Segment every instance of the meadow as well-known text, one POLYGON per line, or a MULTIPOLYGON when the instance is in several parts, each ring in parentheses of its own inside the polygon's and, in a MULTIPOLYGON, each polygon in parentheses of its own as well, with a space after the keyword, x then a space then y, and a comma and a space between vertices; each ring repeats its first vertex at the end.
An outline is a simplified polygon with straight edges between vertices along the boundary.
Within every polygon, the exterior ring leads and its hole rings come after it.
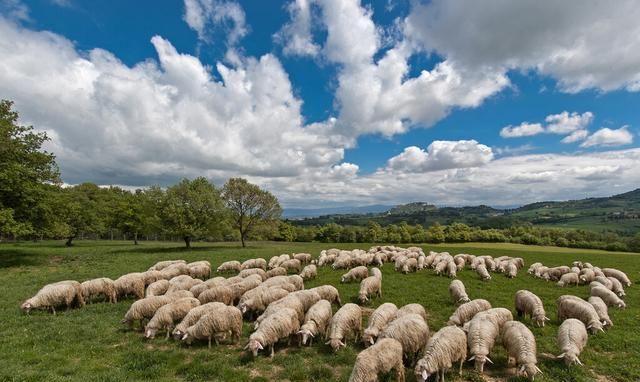
MULTIPOLYGON (((250 332, 250 324, 246 321, 240 344, 214 346, 210 351, 205 343, 186 346, 161 337, 146 341, 140 332, 126 331, 119 323, 133 300, 120 301, 116 304, 92 303, 81 309, 60 312, 55 316, 42 312, 35 312, 28 316, 19 311, 20 303, 32 295, 45 284, 65 279, 84 280, 97 277, 116 278, 125 273, 145 270, 157 261, 166 259, 209 260, 214 268, 227 259, 243 260, 254 257, 268 258, 281 253, 307 252, 317 256, 322 249, 333 247, 348 249, 358 248, 369 249, 369 244, 280 243, 252 243, 244 249, 233 243, 194 243, 193 249, 187 250, 178 243, 143 242, 136 247, 129 242, 97 241, 78 241, 74 247, 67 248, 60 242, 0 244, 0 381, 288 381, 347 381, 360 346, 352 344, 335 354, 321 340, 308 347, 278 345, 274 359, 261 355, 254 360, 243 350, 250 332)), ((486 298, 496 307, 505 307, 514 311, 514 293, 520 289, 527 289, 541 296, 551 321, 543 328, 534 327, 529 319, 524 321, 536 336, 539 365, 544 374, 538 381, 640 381, 640 286, 640 254, 504 244, 467 243, 463 244, 422 245, 426 252, 430 250, 498 256, 504 255, 523 257, 527 265, 514 280, 495 273, 492 281, 482 282, 474 271, 466 269, 458 274, 471 298, 486 298), (536 260, 550 266, 570 264, 574 260, 587 261, 602 267, 615 267, 626 271, 634 284, 627 289, 627 310, 609 309, 615 326, 606 333, 589 337, 589 343, 580 358, 585 366, 568 368, 557 359, 555 301, 562 293, 588 297, 588 286, 561 288, 526 274, 526 268, 536 260)), ((455 308, 448 294, 449 278, 437 276, 430 270, 406 275, 394 272, 392 263, 383 267, 383 298, 375 299, 367 308, 373 309, 383 302, 390 301, 400 306, 408 303, 422 303, 429 313, 428 325, 433 332, 442 327, 455 308)), ((356 302, 359 284, 339 284, 341 272, 324 267, 319 269, 319 278, 305 283, 306 288, 330 283, 339 289, 343 302, 356 302)), ((497 345, 491 357, 495 364, 486 366, 484 379, 494 381, 525 381, 512 375, 514 369, 507 369, 505 351, 497 345)), ((446 375, 448 381, 482 381, 473 370, 473 362, 467 362, 462 377, 452 372, 446 375)), ((413 370, 406 369, 407 381, 414 381, 413 370)))

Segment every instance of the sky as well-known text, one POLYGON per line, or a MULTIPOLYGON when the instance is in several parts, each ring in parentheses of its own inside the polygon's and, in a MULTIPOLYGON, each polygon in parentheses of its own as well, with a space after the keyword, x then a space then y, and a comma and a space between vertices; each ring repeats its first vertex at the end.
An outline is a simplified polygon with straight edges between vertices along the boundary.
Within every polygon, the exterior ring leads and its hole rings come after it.
POLYGON ((185 178, 204 176, 220 187, 230 177, 242 176, 274 193, 287 208, 397 204, 420 200, 441 205, 471 205, 514 206, 542 200, 562 200, 611 195, 636 189, 640 183, 640 12, 636 1, 468 0, 308 0, 276 1, 188 0, 158 1, 0 0, 0 98, 13 100, 23 123, 32 125, 51 137, 45 148, 55 153, 65 184, 86 182, 137 188, 157 184, 165 187, 185 178))

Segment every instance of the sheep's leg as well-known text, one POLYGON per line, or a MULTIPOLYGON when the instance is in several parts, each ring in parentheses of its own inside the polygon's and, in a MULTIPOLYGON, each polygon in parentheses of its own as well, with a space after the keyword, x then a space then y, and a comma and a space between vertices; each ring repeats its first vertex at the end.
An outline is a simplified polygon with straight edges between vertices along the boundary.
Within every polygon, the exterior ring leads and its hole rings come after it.
POLYGON ((51 310, 54 316, 55 315, 56 315, 55 307, 53 306, 51 306, 51 310))
POLYGON ((405 380, 404 366, 401 361, 400 364, 396 366, 397 372, 397 381, 400 382, 404 382, 405 380))
POLYGON ((274 344, 271 344, 271 350, 270 357, 273 358, 274 356, 274 344))
MULTIPOLYGON (((459 374, 461 377, 462 373, 462 369, 463 363, 466 357, 466 356, 462 357, 461 356, 459 370, 459 374)), ((482 370, 481 368, 481 372, 482 374, 482 370)))
POLYGON ((165 329, 167 330, 166 335, 166 339, 168 342, 170 335, 170 328, 165 329))
POLYGON ((211 336, 209 336, 208 339, 208 348, 211 349, 211 336))

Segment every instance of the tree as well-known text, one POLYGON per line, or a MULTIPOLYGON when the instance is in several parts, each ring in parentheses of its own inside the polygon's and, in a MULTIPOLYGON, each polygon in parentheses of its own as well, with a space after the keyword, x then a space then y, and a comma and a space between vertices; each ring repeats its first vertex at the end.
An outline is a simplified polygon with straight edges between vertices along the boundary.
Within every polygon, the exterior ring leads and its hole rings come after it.
POLYGON ((76 186, 62 189, 59 196, 56 201, 56 213, 60 218, 64 225, 61 229, 61 233, 67 240, 65 246, 72 246, 73 240, 79 236, 86 234, 99 234, 105 231, 106 215, 103 200, 105 195, 103 190, 93 183, 84 183, 76 186))
POLYGON ((628 249, 633 252, 640 252, 640 232, 639 232, 631 239, 629 241, 627 245, 628 249))
POLYGON ((143 202, 144 194, 141 192, 137 191, 133 193, 117 189, 114 191, 116 192, 120 191, 120 195, 115 202, 116 203, 112 211, 112 218, 116 227, 124 233, 132 235, 134 241, 134 245, 138 245, 138 234, 144 230, 146 221, 144 200, 143 202))
POLYGON ((264 190, 242 178, 230 178, 223 188, 222 195, 225 204, 228 209, 234 227, 239 230, 240 238, 243 247, 245 247, 248 234, 260 224, 270 224, 275 222, 281 217, 282 209, 276 197, 268 191, 264 190))
POLYGON ((184 240, 186 247, 190 248, 192 240, 203 237, 213 232, 223 216, 222 202, 218 190, 205 177, 199 177, 191 181, 185 178, 179 183, 168 188, 163 201, 161 214, 164 225, 170 232, 179 236, 184 240))

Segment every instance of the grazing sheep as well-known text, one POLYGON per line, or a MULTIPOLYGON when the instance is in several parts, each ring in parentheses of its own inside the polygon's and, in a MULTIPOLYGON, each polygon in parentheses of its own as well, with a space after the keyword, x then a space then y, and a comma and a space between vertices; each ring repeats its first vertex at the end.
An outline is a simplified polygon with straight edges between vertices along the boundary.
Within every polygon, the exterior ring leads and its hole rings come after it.
POLYGON ((418 268, 418 263, 417 259, 413 258, 408 258, 404 263, 402 267, 402 272, 406 274, 410 272, 416 272, 418 268))
POLYGON ((467 335, 467 340, 470 356, 469 361, 474 361, 476 370, 482 374, 484 369, 485 362, 494 363, 488 356, 491 352, 495 344, 496 339, 499 334, 499 327, 496 322, 485 317, 476 315, 468 324, 465 328, 467 335))
POLYGON ((308 290, 317 292, 322 299, 327 300, 333 304, 335 304, 338 306, 342 306, 341 302, 339 292, 336 288, 330 285, 321 285, 323 286, 316 287, 308 290))
POLYGON ((151 271, 147 271, 143 272, 140 274, 145 284, 145 286, 147 286, 156 281, 161 280, 167 280, 171 278, 161 271, 157 271, 153 270, 151 271))
POLYGON ((228 261, 224 262, 217 268, 216 272, 227 272, 231 271, 240 272, 242 269, 242 264, 238 261, 232 260, 234 261, 228 261))
POLYGON ((346 347, 347 339, 350 335, 357 341, 361 330, 362 314, 361 308, 355 304, 349 303, 342 306, 333 316, 330 323, 328 336, 329 340, 325 343, 330 345, 334 352, 338 351, 342 347, 346 347))
POLYGON ((305 315, 304 323, 301 327, 298 333, 301 337, 301 344, 307 344, 307 340, 311 346, 314 337, 320 335, 326 338, 326 331, 332 316, 332 311, 331 304, 329 301, 322 299, 309 308, 309 309, 305 315))
POLYGON ((407 314, 417 314, 424 318, 423 319, 427 320, 428 316, 426 311, 424 307, 420 304, 415 303, 411 303, 403 306, 399 308, 395 315, 393 319, 397 319, 407 314))
POLYGON ((145 281, 143 278, 141 273, 130 273, 124 275, 120 277, 114 281, 116 289, 118 299, 125 297, 130 294, 134 295, 136 299, 140 299, 144 298, 145 286, 145 281))
POLYGON ((538 296, 527 290, 518 290, 515 295, 515 306, 518 317, 529 315, 534 322, 540 327, 544 327, 546 321, 550 320, 546 315, 542 301, 538 296))
POLYGON ((380 269, 376 267, 374 267, 370 269, 370 276, 374 276, 380 278, 382 281, 382 273, 380 269))
POLYGON ((81 284, 83 299, 88 302, 94 296, 103 295, 106 300, 111 303, 117 303, 117 297, 115 285, 114 281, 108 278, 97 278, 95 279, 89 280, 82 283, 81 284))
POLYGON ((580 279, 581 283, 586 284, 587 284, 595 280, 596 275, 592 268, 583 268, 580 275, 580 279))
POLYGON ((456 278, 457 276, 457 267, 454 261, 452 260, 451 260, 447 262, 447 274, 449 278, 456 278))
POLYGON ((199 340, 208 339, 208 347, 211 348, 211 339, 213 338, 218 345, 218 339, 217 335, 231 332, 231 341, 234 343, 240 340, 242 328, 242 314, 237 308, 230 306, 225 306, 205 314, 193 325, 187 328, 181 339, 190 345, 195 340, 199 340))
POLYGON ((300 278, 301 277, 305 280, 311 279, 315 279, 316 278, 318 274, 316 265, 310 264, 305 266, 300 274, 300 278))
MULTIPOLYGON (((434 269, 434 270, 437 275, 441 275, 443 274, 448 270, 448 266, 449 262, 447 261, 439 261, 441 262, 437 263, 434 269)), ((455 262, 454 265, 455 267, 455 262)))
POLYGON ((182 263, 175 263, 165 268, 161 271, 162 275, 162 278, 169 279, 169 280, 175 277, 182 275, 189 275, 189 269, 187 265, 182 263))
POLYGON ((477 274, 481 277, 483 281, 486 281, 491 280, 491 277, 487 269, 483 264, 479 264, 478 266, 477 264, 476 270, 477 274))
POLYGON ((298 290, 303 290, 304 288, 304 281, 301 276, 297 275, 290 275, 286 277, 289 283, 293 284, 296 288, 298 290))
POLYGON ((451 325, 462 326, 467 322, 472 319, 475 314, 479 312, 491 309, 491 304, 487 300, 481 299, 476 299, 463 304, 458 307, 455 311, 449 318, 447 325, 451 325))
POLYGON ((340 255, 335 258, 332 265, 332 269, 346 269, 350 268, 352 264, 352 260, 350 255, 340 255))
POLYGON ((169 287, 166 293, 171 293, 180 290, 189 290, 195 286, 203 283, 203 281, 199 279, 194 279, 190 277, 192 276, 186 275, 180 275, 169 280, 169 287))
POLYGON ((518 270, 517 266, 513 262, 509 262, 505 268, 505 273, 508 278, 515 278, 517 275, 518 270))
POLYGON ((164 280, 159 280, 152 283, 148 285, 145 293, 145 297, 164 295, 167 291, 170 285, 169 281, 162 279, 164 280))
POLYGON ((206 314, 211 312, 218 311, 219 315, 222 311, 222 310, 226 305, 222 303, 218 302, 212 302, 197 306, 190 310, 187 314, 181 321, 174 329, 172 333, 175 340, 180 340, 186 331, 189 327, 195 325, 200 318, 206 314))
MULTIPOLYGON (((489 320, 493 322, 497 325, 500 330, 505 323, 513 320, 513 316, 510 310, 503 308, 499 307, 497 308, 492 308, 485 311, 480 312, 475 315, 472 320, 475 319, 480 319, 489 320)), ((463 330, 467 330, 469 322, 463 326, 463 330)))
POLYGON ((158 262, 153 266, 148 269, 150 271, 161 271, 166 268, 172 265, 177 264, 186 264, 186 260, 165 260, 167 261, 162 261, 158 262))
POLYGON ((203 292, 211 288, 216 286, 227 285, 228 281, 223 277, 214 277, 216 278, 209 279, 199 284, 193 286, 190 290, 196 298, 203 292))
POLYGON ((289 272, 291 272, 300 273, 302 269, 302 265, 300 261, 296 259, 289 259, 291 260, 287 260, 280 264, 281 267, 285 268, 289 272))
POLYGON ((145 328, 145 338, 153 339, 159 330, 166 329, 166 338, 168 339, 175 323, 184 318, 191 309, 200 305, 199 299, 188 297, 176 300, 159 308, 155 313, 145 328))
POLYGON ((536 341, 532 332, 523 324, 517 321, 510 321, 504 324, 502 335, 502 342, 507 354, 507 364, 509 365, 511 358, 515 359, 516 367, 519 367, 518 374, 530 378, 532 381, 537 373, 542 373, 537 365, 537 358, 536 341))
POLYGON ((537 268, 538 268, 544 265, 543 264, 539 262, 538 262, 531 264, 527 272, 529 274, 534 274, 537 268))
POLYGON ((231 288, 232 294, 233 302, 237 303, 242 295, 246 292, 256 287, 262 283, 260 275, 250 275, 242 280, 241 282, 229 285, 230 290, 231 288))
POLYGON ((625 286, 629 287, 631 284, 631 282, 627 275, 623 272, 617 269, 611 268, 603 268, 602 271, 603 274, 608 277, 612 277, 616 279, 622 283, 625 286))
POLYGON ((202 261, 198 261, 186 264, 189 270, 189 275, 194 278, 205 279, 209 278, 211 271, 211 265, 209 261, 203 260, 202 261))
POLYGON ((624 297, 626 295, 623 287, 621 282, 617 279, 613 277, 607 277, 607 278, 611 283, 612 285, 611 290, 620 297, 624 297))
POLYGON ((595 276, 597 277, 593 280, 603 285, 608 289, 611 290, 613 289, 613 285, 612 281, 608 278, 604 276, 595 276))
POLYGON ((220 285, 221 286, 216 286, 206 290, 199 295, 198 298, 202 305, 211 302, 220 302, 226 305, 232 305, 234 298, 234 293, 230 286, 220 285))
POLYGON ((252 275, 259 275, 262 281, 266 280, 269 276, 267 274, 263 269, 259 268, 247 268, 249 269, 245 269, 241 270, 238 276, 244 278, 248 277, 252 275))
POLYGON ((608 306, 614 306, 620 309, 624 309, 626 306, 625 302, 621 299, 613 292, 602 285, 601 286, 598 282, 597 286, 591 287, 590 296, 597 296, 601 298, 608 306))
POLYGON ((141 299, 136 301, 132 304, 121 322, 127 325, 129 329, 133 329, 133 325, 135 321, 139 322, 142 329, 143 320, 147 319, 151 319, 159 308, 174 301, 175 299, 174 295, 164 295, 162 296, 153 296, 141 299))
POLYGON ((430 338, 424 350, 423 356, 417 363, 415 369, 415 374, 417 382, 424 382, 436 372, 444 382, 444 374, 455 362, 460 361, 459 374, 462 375, 462 366, 467 354, 467 336, 461 329, 455 326, 446 326, 441 329, 430 338))
POLYGON ((599 330, 604 332, 603 327, 598 314, 593 306, 586 301, 575 296, 567 295, 563 295, 558 298, 557 303, 557 318, 559 323, 569 318, 574 318, 578 319, 584 323, 589 331, 593 334, 596 334, 599 330))
POLYGON ((562 275, 571 271, 571 269, 567 266, 557 266, 559 267, 548 268, 544 273, 542 276, 545 280, 549 281, 558 281, 561 277, 562 275))
POLYGON ((348 283, 354 281, 360 281, 368 277, 369 277, 369 272, 367 266, 359 266, 349 270, 346 274, 342 275, 341 279, 341 283, 348 283))
POLYGON ((455 304, 465 303, 470 301, 470 300, 466 292, 465 287, 462 281, 458 280, 453 280, 449 286, 449 292, 455 304))
POLYGON ((257 312, 261 313, 266 310, 267 307, 271 302, 276 301, 288 295, 289 292, 279 287, 271 287, 269 288, 261 288, 260 292, 254 296, 239 303, 238 308, 243 315, 248 312, 257 312))
POLYGON ((365 347, 374 344, 379 334, 387 325, 389 323, 394 320, 398 309, 396 305, 392 303, 382 303, 370 316, 368 322, 368 326, 364 331, 362 338, 362 341, 365 347))
POLYGON ((360 352, 357 357, 348 382, 371 382, 379 380, 379 375, 388 373, 395 369, 397 381, 404 381, 404 367, 402 359, 403 355, 402 345, 396 340, 391 338, 387 338, 379 341, 371 347, 360 352))
POLYGON ((600 297, 596 296, 592 296, 586 301, 593 306, 597 314, 605 329, 613 326, 613 323, 608 314, 608 308, 605 302, 600 297))
POLYGON ((258 330, 262 322, 270 316, 276 313, 285 308, 291 309, 297 314, 298 324, 304 323, 305 310, 306 311, 301 299, 295 296, 288 295, 288 296, 284 298, 271 303, 267 308, 256 320, 254 324, 254 329, 258 330))
POLYGON ((308 264, 310 263, 312 259, 312 255, 308 253, 300 253, 293 255, 293 259, 299 260, 302 264, 308 264))
POLYGON ((253 259, 250 259, 243 262, 240 269, 259 268, 260 268, 266 271, 267 265, 267 263, 265 259, 261 258, 257 258, 253 259))
POLYGON ((579 279, 579 275, 575 273, 571 272, 562 275, 559 280, 557 284, 558 286, 563 287, 568 286, 572 284, 578 285, 580 280, 579 279))
POLYGON ((359 296, 359 301, 364 304, 369 301, 370 297, 375 296, 382 297, 382 282, 380 278, 374 276, 370 276, 361 281, 360 285, 359 296))
POLYGON ((417 355, 426 345, 429 338, 429 329, 427 323, 420 315, 414 314, 407 314, 389 323, 380 334, 379 339, 386 338, 393 338, 397 340, 402 344, 403 352, 410 364, 414 363, 417 355))
POLYGON ((28 299, 21 305, 21 309, 28 314, 34 309, 50 310, 54 315, 56 314, 55 307, 64 306, 68 309, 72 307, 79 307, 84 306, 85 302, 83 297, 82 288, 79 282, 71 280, 67 280, 46 285, 37 292, 36 295, 28 299))
POLYGON ((277 276, 286 276, 288 273, 287 269, 279 266, 275 267, 266 272, 267 278, 271 278, 277 276))
POLYGON ((273 357, 274 353, 274 346, 280 339, 289 338, 300 330, 300 325, 297 314, 294 310, 287 308, 282 308, 265 318, 258 329, 250 335, 249 342, 245 348, 250 350, 255 358, 259 350, 263 350, 265 346, 270 346, 270 356, 273 357))
POLYGON ((569 366, 576 364, 583 365, 578 357, 586 345, 588 340, 588 336, 586 328, 583 322, 572 318, 564 321, 560 326, 558 331, 557 342, 559 349, 560 347, 561 354, 556 357, 560 359, 564 359, 566 365, 569 366))

